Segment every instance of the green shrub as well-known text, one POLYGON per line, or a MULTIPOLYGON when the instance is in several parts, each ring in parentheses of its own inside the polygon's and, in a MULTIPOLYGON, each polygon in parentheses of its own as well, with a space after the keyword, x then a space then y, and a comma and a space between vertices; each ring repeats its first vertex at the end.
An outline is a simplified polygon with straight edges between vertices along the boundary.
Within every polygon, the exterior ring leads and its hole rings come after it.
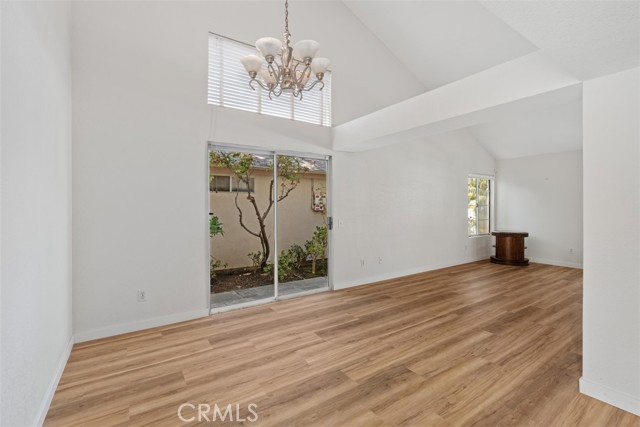
POLYGON ((312 238, 305 243, 305 248, 307 253, 312 259, 312 274, 316 274, 316 265, 317 261, 325 259, 325 256, 327 244, 327 226, 317 226, 312 238))
MULTIPOLYGON (((286 251, 282 250, 280 254, 278 261, 278 276, 279 280, 284 280, 288 274, 290 274, 292 270, 296 268, 296 262, 294 253, 291 252, 291 250, 286 251)), ((273 276, 274 265, 269 262, 265 268, 265 272, 266 272, 273 276)))
POLYGON ((263 256, 261 251, 255 252, 257 253, 251 252, 246 255, 251 259, 254 270, 257 271, 258 268, 260 268, 263 256))
MULTIPOLYGON (((211 213, 210 224, 210 236, 211 238, 216 235, 224 236, 224 232, 222 227, 223 223, 220 223, 219 218, 215 215, 211 213)), ((222 261, 212 256, 211 255, 210 266, 210 278, 213 279, 216 275, 216 270, 222 266, 226 268, 229 265, 226 263, 222 264, 222 261)))
POLYGON ((212 237, 216 235, 224 235, 224 232, 222 227, 223 223, 219 222, 219 218, 215 215, 213 213, 210 219, 210 236, 212 237))
POLYGON ((216 270, 223 266, 225 268, 229 265, 226 263, 223 264, 221 260, 217 259, 218 258, 211 257, 210 264, 210 278, 212 279, 216 277, 216 270))
POLYGON ((307 255, 306 251, 299 245, 293 244, 288 251, 291 257, 296 268, 301 268, 305 261, 306 261, 307 255))

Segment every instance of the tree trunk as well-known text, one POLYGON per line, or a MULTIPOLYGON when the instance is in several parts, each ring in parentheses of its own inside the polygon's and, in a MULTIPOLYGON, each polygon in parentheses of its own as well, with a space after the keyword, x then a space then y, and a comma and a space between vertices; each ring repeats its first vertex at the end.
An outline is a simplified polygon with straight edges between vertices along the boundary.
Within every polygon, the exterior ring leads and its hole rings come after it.
POLYGON ((316 256, 312 256, 312 274, 315 275, 316 273, 316 256))
POLYGON ((253 206, 260 228, 259 237, 263 251, 262 252, 262 259, 260 263, 260 268, 261 272, 264 272, 268 259, 270 255, 270 246, 268 238, 267 231, 265 225, 265 221, 259 210, 255 197, 249 192, 247 198, 253 206))
POLYGON ((264 250, 263 253, 263 258, 261 262, 260 267, 261 271, 264 272, 268 259, 270 255, 270 246, 266 232, 266 230, 263 222, 261 221, 260 225, 261 231, 260 236, 261 234, 261 242, 264 250))

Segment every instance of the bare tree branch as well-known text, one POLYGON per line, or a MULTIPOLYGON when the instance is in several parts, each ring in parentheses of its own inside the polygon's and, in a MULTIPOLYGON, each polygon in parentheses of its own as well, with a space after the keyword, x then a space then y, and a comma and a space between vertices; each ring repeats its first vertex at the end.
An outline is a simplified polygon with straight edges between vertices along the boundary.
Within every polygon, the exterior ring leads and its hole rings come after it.
POLYGON ((262 220, 264 221, 269 213, 274 203, 273 198, 273 194, 274 180, 272 179, 270 183, 269 198, 269 203, 263 215, 262 216, 262 220))
POLYGON ((279 197, 278 198, 278 202, 283 200, 285 198, 297 187, 298 183, 296 181, 291 187, 286 190, 286 193, 284 190, 284 185, 283 187, 283 191, 279 197))
POLYGON ((269 237, 266 230, 265 224, 254 196, 253 197, 249 192, 247 198, 250 201, 254 208, 255 213, 260 227, 260 239, 263 250, 263 258, 261 264, 262 270, 266 266, 268 259, 270 255, 270 250, 269 237))
POLYGON ((238 203, 238 197, 239 193, 240 192, 236 191, 235 200, 235 204, 237 209, 239 213, 239 222, 242 228, 252 235, 258 238, 261 238, 260 234, 257 233, 252 231, 244 224, 243 219, 243 213, 238 203))
POLYGON ((265 167, 256 165, 256 159, 252 154, 237 152, 232 153, 218 152, 210 152, 210 160, 211 164, 229 169, 238 180, 247 186, 247 198, 253 206, 260 230, 256 232, 249 229, 245 224, 242 210, 238 204, 239 191, 236 187, 235 204, 239 214, 239 222, 242 228, 251 235, 259 238, 262 249, 260 266, 263 272, 270 256, 270 237, 267 233, 266 219, 276 202, 282 201, 299 185, 299 174, 309 170, 301 165, 296 158, 279 157, 277 163, 268 165, 267 169, 276 168, 278 176, 282 179, 281 189, 276 189, 275 179, 271 179, 267 207, 262 213, 251 188, 251 180, 256 169, 265 167))

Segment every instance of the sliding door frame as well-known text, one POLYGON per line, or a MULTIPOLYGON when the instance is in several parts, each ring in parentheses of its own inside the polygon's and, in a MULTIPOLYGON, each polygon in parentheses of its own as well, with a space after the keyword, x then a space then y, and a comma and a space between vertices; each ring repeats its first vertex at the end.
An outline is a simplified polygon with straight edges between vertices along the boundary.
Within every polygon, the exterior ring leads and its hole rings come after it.
POLYGON ((210 315, 221 312, 258 305, 270 302, 281 300, 333 290, 333 242, 332 229, 328 223, 327 244, 328 267, 327 272, 328 288, 312 290, 284 296, 279 296, 279 285, 278 270, 279 266, 278 225, 278 211, 277 190, 278 186, 277 167, 277 156, 285 156, 300 157, 327 161, 326 184, 328 190, 327 203, 327 213, 326 217, 329 222, 332 217, 332 199, 333 189, 332 166, 332 156, 323 154, 283 150, 269 150, 264 148, 210 141, 206 142, 206 213, 205 217, 206 229, 207 280, 206 287, 207 301, 210 315), (211 255, 211 246, 209 232, 209 215, 211 211, 209 189, 210 170, 209 159, 209 152, 216 149, 224 151, 235 151, 264 156, 272 156, 274 166, 273 171, 274 184, 273 189, 274 205, 273 209, 274 215, 274 244, 273 248, 274 258, 274 296, 272 297, 226 307, 211 308, 211 300, 209 262, 211 255))

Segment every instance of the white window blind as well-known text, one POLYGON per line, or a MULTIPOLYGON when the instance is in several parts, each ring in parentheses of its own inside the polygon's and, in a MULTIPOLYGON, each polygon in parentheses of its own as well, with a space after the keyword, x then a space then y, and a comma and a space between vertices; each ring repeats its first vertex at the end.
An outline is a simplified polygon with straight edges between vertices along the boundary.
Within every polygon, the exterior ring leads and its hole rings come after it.
POLYGON ((269 99, 267 91, 263 91, 258 85, 254 83, 255 91, 249 87, 249 77, 239 59, 247 54, 257 54, 257 50, 252 46, 213 34, 209 35, 208 88, 208 104, 232 108, 326 126, 331 126, 331 73, 327 70, 323 79, 325 86, 321 92, 319 83, 312 91, 304 92, 302 100, 295 98, 289 93, 269 99))

